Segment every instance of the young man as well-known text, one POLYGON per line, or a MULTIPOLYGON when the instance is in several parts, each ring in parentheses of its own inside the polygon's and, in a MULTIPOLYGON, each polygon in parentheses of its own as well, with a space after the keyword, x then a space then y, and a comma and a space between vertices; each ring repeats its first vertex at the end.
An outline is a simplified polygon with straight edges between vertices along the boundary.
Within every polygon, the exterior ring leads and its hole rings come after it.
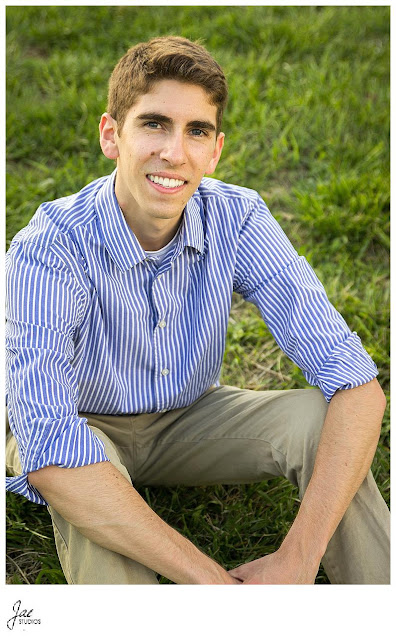
POLYGON ((183 38, 167 37, 136 45, 119 61, 110 78, 108 107, 100 122, 100 144, 105 156, 116 161, 116 170, 73 195, 41 205, 27 227, 15 236, 8 253, 8 342, 9 356, 8 412, 11 430, 7 442, 8 488, 50 508, 59 558, 69 584, 128 584, 157 583, 156 572, 182 584, 313 584, 321 560, 332 583, 389 583, 389 513, 369 470, 378 440, 385 402, 373 361, 327 299, 323 288, 304 258, 300 258, 256 192, 203 177, 214 172, 224 144, 221 122, 228 91, 222 70, 204 48, 183 38), (297 485, 303 502, 279 551, 227 572, 159 518, 134 489, 132 482, 156 485, 254 482, 281 474, 297 485), (281 348, 301 367, 309 383, 320 389, 255 392, 220 385, 218 381, 233 290, 256 305, 281 348))

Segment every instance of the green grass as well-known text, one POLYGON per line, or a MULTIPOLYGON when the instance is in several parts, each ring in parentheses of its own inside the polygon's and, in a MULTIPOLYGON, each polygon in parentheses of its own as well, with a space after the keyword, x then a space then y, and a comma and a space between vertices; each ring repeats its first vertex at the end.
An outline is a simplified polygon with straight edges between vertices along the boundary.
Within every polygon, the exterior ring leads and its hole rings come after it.
MULTIPOLYGON (((230 87, 230 99, 224 122, 227 143, 215 177, 258 190, 301 254, 307 257, 324 283, 331 301, 343 314, 352 329, 357 331, 380 369, 379 379, 389 398, 389 7, 7 7, 7 244, 19 229, 27 224, 40 202, 78 191, 85 183, 112 171, 114 165, 101 154, 97 132, 98 120, 106 105, 107 79, 115 63, 130 45, 157 35, 176 34, 203 41, 226 71, 230 87)), ((229 569, 277 549, 298 507, 297 491, 283 479, 259 484, 234 487, 140 489, 143 496, 164 519, 229 569)), ((307 387, 305 378, 277 347, 255 308, 234 297, 221 382, 253 389, 307 387)), ((55 551, 47 510, 10 493, 7 497, 7 583, 64 583, 55 551)), ((373 470, 383 496, 389 504, 389 411, 388 407, 373 470)), ((322 569, 316 582, 328 582, 322 569)))

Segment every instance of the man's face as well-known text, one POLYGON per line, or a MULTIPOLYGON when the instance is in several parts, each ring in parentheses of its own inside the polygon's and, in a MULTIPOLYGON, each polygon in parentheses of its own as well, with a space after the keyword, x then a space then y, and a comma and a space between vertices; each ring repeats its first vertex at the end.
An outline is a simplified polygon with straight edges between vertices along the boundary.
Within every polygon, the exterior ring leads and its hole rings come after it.
POLYGON ((180 216, 187 202, 197 188, 204 174, 213 172, 219 160, 224 140, 224 134, 216 135, 216 118, 217 108, 209 102, 208 94, 199 86, 172 80, 163 80, 156 83, 150 92, 141 96, 128 112, 121 134, 114 133, 115 155, 117 159, 116 195, 122 210, 132 219, 146 220, 153 223, 155 219, 174 220, 180 216))

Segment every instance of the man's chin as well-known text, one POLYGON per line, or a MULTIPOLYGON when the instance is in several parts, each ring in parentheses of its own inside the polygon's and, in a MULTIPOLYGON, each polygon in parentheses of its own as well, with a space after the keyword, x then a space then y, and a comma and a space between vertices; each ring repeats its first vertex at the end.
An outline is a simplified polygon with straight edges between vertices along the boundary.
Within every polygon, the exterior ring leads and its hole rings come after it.
POLYGON ((160 212, 154 213, 153 212, 152 217, 158 220, 162 220, 171 222, 172 221, 176 222, 177 220, 181 218, 182 214, 183 214, 184 208, 180 211, 174 212, 160 212))

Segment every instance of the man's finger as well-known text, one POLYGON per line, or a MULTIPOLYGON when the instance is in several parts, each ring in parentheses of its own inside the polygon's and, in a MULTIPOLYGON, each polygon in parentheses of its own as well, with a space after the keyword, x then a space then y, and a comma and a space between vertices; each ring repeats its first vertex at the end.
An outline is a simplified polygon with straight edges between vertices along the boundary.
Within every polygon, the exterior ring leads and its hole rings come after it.
POLYGON ((232 576, 232 577, 237 579, 242 582, 243 581, 241 577, 240 576, 238 569, 234 569, 227 572, 232 576))

